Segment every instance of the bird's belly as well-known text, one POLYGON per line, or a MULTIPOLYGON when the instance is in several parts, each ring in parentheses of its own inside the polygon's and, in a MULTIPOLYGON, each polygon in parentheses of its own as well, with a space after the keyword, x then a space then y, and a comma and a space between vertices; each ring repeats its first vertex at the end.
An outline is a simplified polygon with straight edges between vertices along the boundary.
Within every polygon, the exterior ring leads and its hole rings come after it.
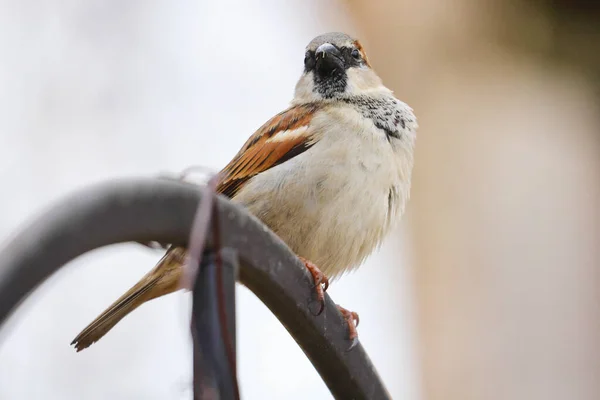
POLYGON ((391 206, 398 208, 399 204, 390 205, 390 189, 400 183, 394 181, 394 174, 380 166, 369 165, 356 158, 348 158, 346 162, 311 164, 303 164, 301 159, 280 165, 253 178, 235 198, 286 242, 295 253, 315 263, 326 275, 333 277, 359 265, 381 241, 390 225, 390 217, 397 213, 389 211, 391 206))

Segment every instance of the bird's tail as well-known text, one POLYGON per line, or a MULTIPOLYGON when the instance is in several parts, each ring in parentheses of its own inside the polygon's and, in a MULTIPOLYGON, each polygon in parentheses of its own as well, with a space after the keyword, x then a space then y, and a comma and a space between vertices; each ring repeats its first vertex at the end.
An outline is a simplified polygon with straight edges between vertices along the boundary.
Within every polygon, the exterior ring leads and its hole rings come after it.
POLYGON ((78 352, 88 347, 99 340, 123 318, 142 304, 155 298, 174 292, 179 289, 179 284, 183 269, 186 252, 183 248, 177 247, 169 250, 153 269, 86 327, 77 336, 71 343, 78 352))

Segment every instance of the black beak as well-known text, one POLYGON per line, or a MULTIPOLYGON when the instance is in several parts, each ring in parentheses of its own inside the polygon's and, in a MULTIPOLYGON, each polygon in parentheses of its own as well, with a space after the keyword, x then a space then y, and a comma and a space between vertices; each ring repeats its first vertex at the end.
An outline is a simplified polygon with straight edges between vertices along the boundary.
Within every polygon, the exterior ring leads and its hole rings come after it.
POLYGON ((344 69, 344 61, 341 53, 335 46, 329 43, 324 43, 317 48, 315 52, 316 64, 316 70, 319 75, 324 76, 332 74, 335 71, 342 72, 344 69))

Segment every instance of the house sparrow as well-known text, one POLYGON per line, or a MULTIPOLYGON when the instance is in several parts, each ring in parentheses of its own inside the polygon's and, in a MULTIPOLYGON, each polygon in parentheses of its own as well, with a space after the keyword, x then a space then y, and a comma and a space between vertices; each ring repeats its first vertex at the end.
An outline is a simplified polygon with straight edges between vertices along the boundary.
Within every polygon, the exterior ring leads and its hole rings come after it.
MULTIPOLYGON (((270 119, 251 136, 230 163, 222 170, 217 192, 244 206, 287 243, 302 260, 313 277, 318 297, 321 302, 329 281, 327 277, 334 278, 358 267, 379 244, 402 214, 409 196, 417 122, 411 108, 394 97, 374 71, 359 41, 343 33, 327 33, 313 39, 305 49, 304 70, 295 88, 294 97, 289 108, 270 119)), ((172 247, 151 271, 81 332, 72 342, 78 352, 97 341, 125 316, 145 302, 178 290, 186 255, 185 248, 172 247)), ((338 307, 348 323, 350 340, 356 338, 357 314, 338 307)))

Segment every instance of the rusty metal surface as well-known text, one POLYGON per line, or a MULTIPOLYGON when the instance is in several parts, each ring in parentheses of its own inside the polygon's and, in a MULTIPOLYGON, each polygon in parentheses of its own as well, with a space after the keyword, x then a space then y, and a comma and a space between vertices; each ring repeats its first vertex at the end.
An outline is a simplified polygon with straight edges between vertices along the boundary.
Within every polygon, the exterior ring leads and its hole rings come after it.
MULTIPOLYGON (((49 209, 14 237, 0 253, 0 323, 4 322, 26 296, 47 278, 66 263, 93 249, 111 244, 134 241, 186 244, 201 195, 198 187, 184 183, 161 179, 127 179, 104 183, 76 192, 49 209)), ((309 306, 314 294, 312 279, 300 261, 282 241, 255 218, 223 197, 218 197, 217 202, 218 218, 223 248, 236 248, 240 264, 239 281, 252 291, 274 314, 298 343, 317 370, 336 399, 390 399, 389 395, 371 362, 360 343, 350 351, 345 322, 328 294, 322 315, 314 316, 309 306)), ((212 244, 209 236, 207 246, 212 244)))

